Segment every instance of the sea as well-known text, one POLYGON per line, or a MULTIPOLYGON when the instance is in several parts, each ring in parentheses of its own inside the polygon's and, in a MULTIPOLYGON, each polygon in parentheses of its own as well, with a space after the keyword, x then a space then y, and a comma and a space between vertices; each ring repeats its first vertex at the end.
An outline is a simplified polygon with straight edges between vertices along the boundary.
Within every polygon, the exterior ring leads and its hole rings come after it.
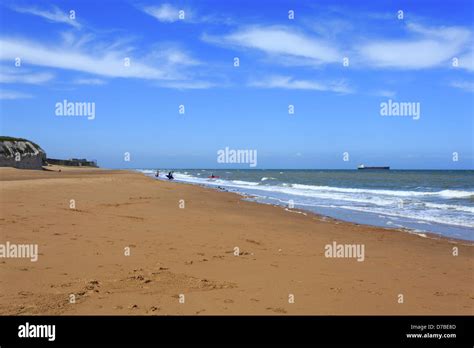
MULTIPOLYGON (((241 195, 248 200, 311 212, 349 222, 404 230, 424 236, 428 233, 468 241, 474 241, 474 171, 420 170, 281 170, 178 169, 160 169, 160 177, 156 180, 168 180, 164 175, 173 170, 174 181, 230 191, 241 195), (216 178, 210 178, 213 174, 216 178)), ((157 169, 137 169, 142 173, 154 178, 157 169)))

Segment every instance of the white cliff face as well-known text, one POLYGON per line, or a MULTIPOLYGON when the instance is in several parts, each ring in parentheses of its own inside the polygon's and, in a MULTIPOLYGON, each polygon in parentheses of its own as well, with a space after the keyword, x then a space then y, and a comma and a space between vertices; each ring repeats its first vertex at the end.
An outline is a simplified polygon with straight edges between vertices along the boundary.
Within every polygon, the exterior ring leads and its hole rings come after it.
POLYGON ((23 169, 41 169, 46 159, 46 153, 38 146, 26 140, 0 140, 0 167, 13 167, 23 169))

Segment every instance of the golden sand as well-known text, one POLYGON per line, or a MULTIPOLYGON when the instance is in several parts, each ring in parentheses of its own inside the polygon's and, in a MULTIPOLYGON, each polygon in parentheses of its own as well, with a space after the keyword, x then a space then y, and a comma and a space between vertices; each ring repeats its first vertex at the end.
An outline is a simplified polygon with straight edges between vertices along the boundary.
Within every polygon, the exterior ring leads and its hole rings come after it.
POLYGON ((249 314, 473 314, 473 244, 442 239, 424 238, 405 232, 346 223, 308 213, 304 214, 273 206, 244 201, 238 195, 185 184, 155 180, 134 172, 79 168, 64 168, 60 171, 37 171, 0 168, 0 243, 37 244, 39 253, 36 263, 24 258, 0 258, 0 314, 249 314), (365 258, 361 263, 354 258, 325 258, 325 246, 333 243, 364 245, 365 258), (453 247, 458 247, 459 255, 453 257, 453 247))

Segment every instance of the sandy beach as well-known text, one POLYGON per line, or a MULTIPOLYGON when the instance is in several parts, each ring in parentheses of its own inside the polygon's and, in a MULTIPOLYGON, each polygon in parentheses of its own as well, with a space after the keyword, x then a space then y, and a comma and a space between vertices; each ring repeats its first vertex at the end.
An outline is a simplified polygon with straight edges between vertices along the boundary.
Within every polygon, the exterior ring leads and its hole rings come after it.
POLYGON ((38 244, 39 259, 0 258, 0 314, 93 314, 123 314, 158 315, 191 314, 211 315, 216 314, 289 314, 363 314, 474 314, 473 245, 466 242, 422 237, 399 231, 346 223, 324 217, 246 201, 236 194, 179 183, 158 181, 136 172, 62 168, 61 172, 0 168, 0 243, 38 244), (353 258, 325 258, 325 246, 334 242, 365 245, 365 256, 362 263, 353 258), (453 247, 458 247, 459 255, 453 257, 453 247), (73 199, 76 208, 70 208, 73 199))

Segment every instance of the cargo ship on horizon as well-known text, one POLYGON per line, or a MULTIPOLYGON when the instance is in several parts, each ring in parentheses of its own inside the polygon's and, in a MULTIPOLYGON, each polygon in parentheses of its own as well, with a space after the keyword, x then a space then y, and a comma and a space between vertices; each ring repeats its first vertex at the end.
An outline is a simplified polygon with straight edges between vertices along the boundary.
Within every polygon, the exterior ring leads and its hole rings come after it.
POLYGON ((388 166, 365 166, 364 164, 360 164, 357 169, 360 170, 390 170, 390 167, 388 166))

